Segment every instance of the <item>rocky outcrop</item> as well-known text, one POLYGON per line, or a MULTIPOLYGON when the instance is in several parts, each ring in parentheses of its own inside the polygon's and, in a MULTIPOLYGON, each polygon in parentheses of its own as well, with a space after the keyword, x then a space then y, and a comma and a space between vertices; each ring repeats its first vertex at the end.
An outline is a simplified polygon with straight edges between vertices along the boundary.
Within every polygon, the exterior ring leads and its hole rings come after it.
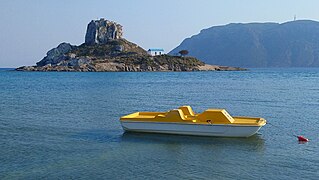
POLYGON ((66 58, 66 53, 70 52, 75 47, 68 43, 61 43, 55 48, 54 48, 47 52, 47 56, 45 56, 42 60, 37 63, 36 62, 37 66, 44 66, 49 64, 54 65, 58 64, 60 62, 66 58))
POLYGON ((248 69, 238 67, 222 66, 214 65, 204 64, 206 65, 198 66, 198 71, 245 71, 248 69))
POLYGON ((118 39, 122 38, 122 34, 123 34, 121 25, 116 23, 115 22, 106 20, 102 18, 103 19, 97 20, 93 20, 88 24, 86 33, 85 38, 85 44, 91 45, 96 44, 104 44, 111 40, 118 39))

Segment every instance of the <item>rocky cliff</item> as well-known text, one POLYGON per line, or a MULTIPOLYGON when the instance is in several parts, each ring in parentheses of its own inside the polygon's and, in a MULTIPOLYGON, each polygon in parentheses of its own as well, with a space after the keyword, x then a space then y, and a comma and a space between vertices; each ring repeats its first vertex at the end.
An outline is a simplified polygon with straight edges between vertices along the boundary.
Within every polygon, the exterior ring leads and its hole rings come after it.
POLYGON ((222 70, 243 70, 245 69, 220 66, 208 65, 197 59, 192 57, 185 57, 165 55, 151 57, 144 49, 133 43, 122 38, 122 26, 114 22, 103 19, 91 21, 88 25, 84 43, 79 46, 72 45, 68 43, 62 43, 56 47, 47 52, 46 56, 34 66, 25 66, 15 69, 21 71, 84 71, 82 72, 91 71, 199 71, 222 70))
POLYGON ((91 45, 96 44, 104 44, 111 40, 119 39, 122 38, 122 34, 123 34, 121 25, 116 23, 115 22, 106 20, 102 18, 103 19, 97 20, 93 20, 88 24, 86 33, 85 38, 85 44, 91 45))
POLYGON ((238 23, 229 24, 224 26, 216 26, 203 30, 198 34, 184 40, 180 45, 170 52, 170 54, 175 54, 183 49, 187 49, 190 55, 198 58, 202 60, 206 63, 217 64, 221 64, 230 66, 251 67, 319 67, 319 22, 306 20, 300 20, 280 24, 276 23, 250 23, 246 24, 238 23))
POLYGON ((36 63, 38 67, 39 66, 44 66, 48 64, 55 65, 56 65, 63 60, 67 58, 66 53, 70 52, 73 49, 77 47, 72 45, 68 43, 62 43, 57 46, 57 47, 52 49, 48 51, 46 56, 40 61, 36 63))

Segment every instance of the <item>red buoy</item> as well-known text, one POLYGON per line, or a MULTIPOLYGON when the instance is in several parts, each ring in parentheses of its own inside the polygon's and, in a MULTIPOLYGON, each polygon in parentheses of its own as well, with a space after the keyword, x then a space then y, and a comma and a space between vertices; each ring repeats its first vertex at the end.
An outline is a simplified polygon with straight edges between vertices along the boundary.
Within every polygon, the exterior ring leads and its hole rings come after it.
POLYGON ((298 141, 307 142, 310 140, 302 136, 297 136, 298 140, 298 141))

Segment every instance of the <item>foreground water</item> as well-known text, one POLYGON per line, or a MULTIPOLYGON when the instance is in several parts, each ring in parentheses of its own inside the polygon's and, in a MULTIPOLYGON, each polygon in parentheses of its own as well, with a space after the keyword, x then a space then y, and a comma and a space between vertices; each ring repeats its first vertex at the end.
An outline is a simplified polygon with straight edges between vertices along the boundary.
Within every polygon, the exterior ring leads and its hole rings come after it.
POLYGON ((244 72, 213 72, 117 73, 60 73, 0 71, 0 179, 68 178, 99 179, 245 179, 319 179, 318 137, 319 97, 319 69, 254 69, 244 72), (225 108, 233 115, 259 116, 267 119, 271 123, 262 128, 258 134, 249 138, 221 138, 132 133, 123 133, 118 120, 120 116, 137 111, 166 111, 182 105, 191 105, 197 113, 208 108, 225 108), (312 140, 308 143, 300 144, 293 134, 306 136, 312 140))

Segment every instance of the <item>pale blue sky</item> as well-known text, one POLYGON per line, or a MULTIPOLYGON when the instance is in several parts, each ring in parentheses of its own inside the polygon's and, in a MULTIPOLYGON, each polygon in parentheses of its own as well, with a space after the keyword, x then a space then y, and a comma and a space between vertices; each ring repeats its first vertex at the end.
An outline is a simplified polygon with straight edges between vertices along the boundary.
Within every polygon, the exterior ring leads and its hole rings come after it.
POLYGON ((309 19, 319 21, 319 1, 315 0, 221 0, 159 0, 157 1, 147 0, 56 0, 0 0, 0 20, 1 24, 0 31, 0 67, 16 67, 24 65, 33 65, 44 57, 47 51, 62 42, 69 42, 76 45, 83 43, 87 24, 90 20, 102 17, 118 22, 124 26, 124 37, 129 40, 138 44, 144 48, 164 48, 166 53, 180 44, 182 40, 195 34, 198 34, 201 29, 207 28, 213 26, 237 22, 247 23, 248 22, 284 22, 293 20, 295 13, 298 19, 309 19))

